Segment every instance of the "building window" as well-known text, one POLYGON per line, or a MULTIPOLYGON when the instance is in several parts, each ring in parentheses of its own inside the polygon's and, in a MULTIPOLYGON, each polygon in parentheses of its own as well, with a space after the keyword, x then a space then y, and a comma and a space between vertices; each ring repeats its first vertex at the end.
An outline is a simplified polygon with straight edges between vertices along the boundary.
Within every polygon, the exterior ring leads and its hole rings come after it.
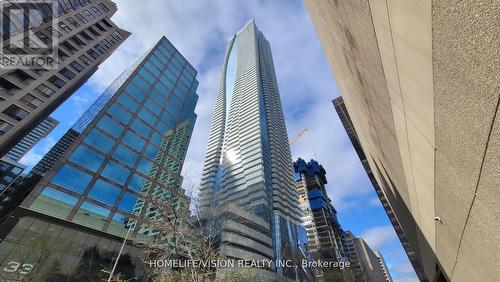
POLYGON ((92 178, 92 176, 69 165, 65 164, 52 179, 52 182, 73 191, 81 194, 85 189, 92 178))
POLYGON ((87 53, 88 54, 94 59, 98 59, 99 58, 99 54, 93 50, 91 49, 92 50, 88 50, 87 53))
POLYGON ((96 36, 100 36, 100 35, 93 27, 89 27, 88 29, 92 34, 96 36))
POLYGON ((115 142, 111 139, 98 132, 94 129, 87 136, 84 141, 84 142, 101 151, 105 153, 109 152, 112 148, 115 142))
POLYGON ((35 88, 35 93, 37 94, 41 94, 43 96, 48 97, 46 98, 50 97, 55 94, 55 91, 44 84, 42 84, 35 88))
POLYGON ((108 133, 116 138, 118 138, 123 130, 124 130, 124 127, 112 119, 107 116, 105 116, 101 118, 102 119, 98 122, 97 126, 108 133))
POLYGON ((97 17, 98 16, 102 15, 102 13, 98 8, 94 6, 94 7, 91 8, 91 9, 94 13, 97 17))
POLYGON ((88 65, 92 64, 92 60, 90 59, 85 55, 81 55, 79 58, 80 61, 87 66, 90 66, 88 65))
POLYGON ((67 68, 63 68, 59 73, 69 80, 73 79, 76 75, 68 69, 67 68))
POLYGON ((123 185, 127 179, 130 173, 130 171, 114 162, 110 161, 108 163, 102 172, 101 175, 105 177, 118 183, 123 185))
POLYGON ((75 61, 74 60, 71 64, 70 62, 70 66, 78 72, 80 72, 84 70, 84 67, 82 65, 75 61))
POLYGON ((1 77, 0 78, 0 91, 3 92, 8 92, 12 90, 15 90, 20 89, 20 88, 16 86, 16 85, 5 79, 1 77))
POLYGON ((133 166, 138 157, 138 155, 124 146, 122 145, 118 146, 113 154, 113 156, 119 160, 120 160, 126 164, 130 165, 128 166, 133 166))
POLYGON ((3 113, 12 118, 18 121, 20 121, 30 114, 26 111, 15 105, 12 105, 7 108, 7 109, 3 111, 3 113))
POLYGON ((9 130, 13 127, 13 125, 3 120, 0 120, 0 135, 3 135, 9 130))
POLYGON ((95 18, 94 15, 93 15, 87 10, 85 10, 82 12, 85 17, 90 20, 95 18))
POLYGON ((22 82, 26 82, 32 80, 34 80, 34 78, 25 72, 21 70, 17 69, 19 70, 12 71, 12 72, 8 74, 22 82))
POLYGON ((78 46, 81 47, 86 46, 85 42, 84 42, 79 38, 77 36, 73 36, 72 38, 71 36, 71 40, 78 46))
POLYGON ((84 16, 80 14, 76 14, 76 18, 82 22, 83 23, 87 23, 88 21, 84 16))
POLYGON ((63 81, 63 80, 56 76, 52 76, 48 81, 52 84, 58 88, 62 88, 65 84, 66 86, 66 82, 63 81))
POLYGON ((43 42, 47 44, 50 44, 51 40, 51 38, 50 38, 41 31, 39 31, 34 34, 43 42))
POLYGON ((97 180, 97 181, 93 186, 90 192, 89 193, 89 197, 102 203, 106 204, 110 206, 113 206, 120 193, 120 189, 115 186, 101 180, 97 180))
POLYGON ((30 94, 26 94, 21 100, 23 102, 29 107, 33 109, 34 109, 40 106, 43 102, 43 101, 30 94))
POLYGON ((63 61, 67 58, 69 58, 69 56, 64 52, 60 49, 58 49, 58 56, 61 61, 63 61))
POLYGON ((138 201, 138 197, 130 193, 126 192, 120 200, 118 207, 122 210, 128 212, 128 213, 132 213, 135 206, 138 201))
POLYGON ((97 51, 101 54, 103 54, 107 51, 106 50, 104 47, 103 48, 101 44, 97 44, 93 47, 95 47, 97 51))
POLYGON ((87 40, 91 41, 93 40, 91 36, 85 31, 81 31, 83 32, 80 32, 80 35, 87 40))
POLYGON ((62 30, 67 33, 71 32, 73 30, 70 27, 63 22, 59 22, 58 24, 61 30, 62 30))
POLYGON ((123 140, 123 142, 127 144, 132 148, 140 152, 144 146, 145 145, 145 141, 141 138, 135 134, 130 131, 128 131, 124 137, 123 140))
POLYGON ((113 26, 108 20, 104 19, 102 21, 104 25, 108 26, 108 27, 112 28, 113 26))
POLYGON ((61 45, 65 47, 66 49, 72 53, 78 52, 78 49, 77 49, 72 45, 68 42, 66 41, 61 44, 61 45))
POLYGON ((75 27, 79 27, 80 25, 76 20, 71 17, 70 17, 67 19, 69 23, 75 27))
POLYGON ((94 172, 96 172, 104 160, 104 158, 98 155, 92 151, 82 146, 80 146, 75 152, 71 155, 70 160, 94 172))

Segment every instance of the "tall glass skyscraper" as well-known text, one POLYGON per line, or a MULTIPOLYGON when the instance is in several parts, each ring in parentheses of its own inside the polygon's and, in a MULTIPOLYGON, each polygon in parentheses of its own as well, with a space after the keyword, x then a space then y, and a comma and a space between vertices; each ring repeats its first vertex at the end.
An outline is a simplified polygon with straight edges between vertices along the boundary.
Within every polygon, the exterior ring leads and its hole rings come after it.
MULTIPOLYGON (((196 71, 164 36, 160 41, 133 66, 119 77, 96 101, 68 132, 66 142, 59 146, 57 153, 48 152, 54 159, 44 177, 5 223, 0 228, 0 269, 8 268, 11 275, 32 275, 33 281, 42 281, 46 271, 54 265, 71 281, 94 281, 103 278, 91 276, 103 273, 97 268, 91 271, 82 271, 81 267, 88 267, 90 258, 100 258, 96 261, 91 261, 91 265, 101 265, 109 268, 124 237, 143 242, 155 234, 148 228, 147 221, 156 216, 147 199, 170 196, 174 189, 181 189, 182 178, 180 174, 196 117, 194 110, 198 97, 196 93, 197 86, 196 71), (49 252, 42 262, 40 255, 22 255, 46 241, 49 252), (20 274, 18 264, 27 265, 20 274), (79 277, 86 274, 92 277, 79 277)), ((136 248, 127 246, 121 260, 121 271, 128 279, 141 276, 140 265, 143 258, 136 248)))
MULTIPOLYGON (((301 212, 298 202, 298 193, 295 187, 290 149, 269 42, 251 20, 228 41, 222 72, 222 76, 213 117, 199 195, 202 214, 209 214, 208 210, 214 206, 225 207, 233 214, 226 221, 221 241, 221 251, 224 256, 241 259, 280 259, 289 258, 300 253, 298 247, 299 241, 305 243, 305 233, 301 226, 301 212)), ((295 279, 295 270, 281 267, 277 265, 270 270, 295 279)))

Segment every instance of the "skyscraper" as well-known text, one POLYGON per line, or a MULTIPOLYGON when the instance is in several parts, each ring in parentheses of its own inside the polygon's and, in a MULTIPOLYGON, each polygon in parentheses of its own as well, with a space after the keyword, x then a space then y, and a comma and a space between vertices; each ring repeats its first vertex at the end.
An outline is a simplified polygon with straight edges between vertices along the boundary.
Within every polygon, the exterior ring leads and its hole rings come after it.
POLYGON ((354 275, 355 281, 374 282, 388 281, 388 277, 391 277, 386 267, 384 270, 385 262, 383 265, 380 260, 381 257, 379 251, 373 251, 367 243, 362 238, 356 237, 348 230, 345 235, 347 250, 351 261, 351 265, 354 275))
POLYGON ((386 282, 391 282, 393 281, 389 271, 389 269, 385 262, 385 261, 381 253, 378 250, 374 251, 374 252, 377 258, 381 268, 384 274, 386 282))
POLYGON ((6 153, 5 157, 15 161, 19 161, 34 145, 44 138, 57 126, 59 122, 49 116, 49 117, 45 119, 41 122, 23 138, 10 150, 6 153))
MULTIPOLYGON (((56 154, 52 154, 52 165, 46 167, 45 177, 36 185, 29 195, 0 228, 0 264, 2 269, 18 263, 31 265, 30 279, 38 278, 55 266, 59 274, 90 281, 102 279, 100 267, 109 267, 124 237, 140 242, 147 241, 155 232, 148 227, 147 221, 155 216, 155 210, 151 208, 149 199, 170 197, 174 191, 182 191, 180 173, 196 117, 194 110, 198 97, 196 93, 197 86, 196 71, 164 36, 159 42, 134 65, 113 82, 69 131, 72 138, 66 138, 56 154), (30 251, 37 250, 48 243, 45 253, 41 251, 32 256, 23 257, 30 251), (79 268, 89 263, 95 267, 95 272, 83 271, 79 268), (42 262, 38 254, 46 255, 42 262)), ((142 258, 136 247, 127 245, 120 260, 122 274, 128 278, 141 277, 142 258)), ((16 270, 11 275, 23 274, 16 270)))
MULTIPOLYGON (((345 253, 343 239, 344 232, 337 218, 337 213, 331 202, 326 190, 325 184, 327 184, 326 173, 325 169, 315 160, 306 163, 303 159, 299 158, 293 165, 295 173, 295 178, 301 201, 300 205, 303 211, 303 220, 306 230, 308 238, 308 250, 315 258, 328 261, 347 261, 348 257, 345 253)), ((324 269, 317 272, 317 276, 323 279, 328 280, 340 279, 344 281, 350 281, 354 279, 349 269, 342 270, 338 269, 324 269)))
POLYGON ((484 244, 485 239, 489 242, 500 242, 500 231, 498 195, 500 163, 498 159, 500 148, 500 100, 498 62, 498 13, 500 5, 499 1, 451 1, 447 0, 391 1, 360 0, 354 1, 325 1, 305 0, 311 18, 336 79, 341 94, 369 166, 390 209, 387 215, 396 217, 407 244, 411 247, 410 258, 421 281, 491 281, 500 276, 500 244, 484 244))
POLYGON ((116 4, 109 0, 79 0, 75 1, 40 1, 36 5, 29 1, 4 1, 0 4, 3 27, 2 37, 3 43, 10 42, 8 46, 2 44, 2 55, 7 57, 7 53, 12 53, 20 58, 43 52, 54 51, 56 63, 52 66, 46 65, 38 67, 28 66, 21 68, 0 67, 0 156, 4 155, 69 97, 97 70, 99 65, 129 36, 128 32, 117 27, 110 19, 117 10, 116 4), (48 46, 47 50, 40 48, 40 44, 48 46), (23 44, 28 39, 31 44, 23 44), (21 43, 14 42, 18 37, 21 43))
MULTIPOLYGON (((290 149, 269 42, 258 29, 252 19, 228 41, 222 71, 222 75, 212 122, 200 189, 200 207, 202 211, 214 206, 228 206, 234 214, 228 222, 222 237, 222 254, 231 257, 245 259, 282 259, 299 253, 298 240, 305 244, 304 231, 301 227, 301 211, 298 204, 298 194, 294 182, 290 149)), ((295 277, 295 270, 278 267, 272 269, 288 277, 295 277)))

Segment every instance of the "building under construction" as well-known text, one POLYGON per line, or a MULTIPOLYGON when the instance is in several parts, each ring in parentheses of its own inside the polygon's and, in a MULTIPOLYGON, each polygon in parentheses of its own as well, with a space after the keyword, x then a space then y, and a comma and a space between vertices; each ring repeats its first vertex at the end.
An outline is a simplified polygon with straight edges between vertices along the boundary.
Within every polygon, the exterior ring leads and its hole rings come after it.
MULTIPOLYGON (((293 165, 294 167, 296 183, 299 191, 300 203, 303 213, 303 222, 306 229, 308 240, 308 249, 310 253, 314 258, 328 261, 347 261, 347 256, 345 252, 344 245, 343 231, 337 219, 336 212, 327 193, 325 186, 327 182, 325 169, 316 160, 311 160, 307 164, 303 159, 299 158, 293 165)), ((342 271, 336 269, 332 269, 331 273, 324 270, 322 271, 318 269, 314 272, 318 278, 327 281, 351 281, 353 277, 349 269, 342 271)))

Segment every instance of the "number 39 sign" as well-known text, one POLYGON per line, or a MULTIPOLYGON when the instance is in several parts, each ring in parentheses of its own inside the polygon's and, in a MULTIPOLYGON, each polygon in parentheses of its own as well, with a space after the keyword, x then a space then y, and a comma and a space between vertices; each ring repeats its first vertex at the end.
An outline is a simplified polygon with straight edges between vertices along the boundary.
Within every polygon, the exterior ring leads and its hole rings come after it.
POLYGON ((29 274, 32 269, 33 269, 34 265, 30 264, 22 264, 18 262, 12 261, 8 263, 7 264, 7 265, 3 270, 10 273, 19 272, 19 274, 25 274, 23 275, 29 274))

